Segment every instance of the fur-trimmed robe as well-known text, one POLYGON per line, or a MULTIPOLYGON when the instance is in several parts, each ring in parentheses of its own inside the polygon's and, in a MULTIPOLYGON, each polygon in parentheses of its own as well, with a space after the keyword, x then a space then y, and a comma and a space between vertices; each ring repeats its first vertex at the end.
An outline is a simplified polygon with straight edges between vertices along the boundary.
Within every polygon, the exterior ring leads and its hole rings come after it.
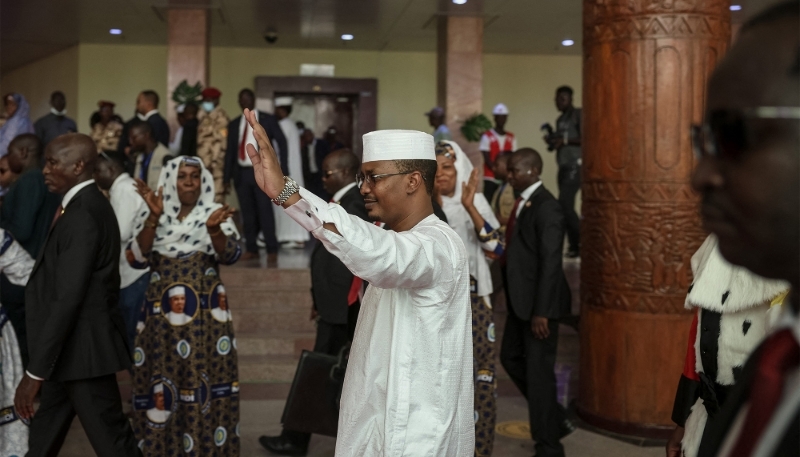
POLYGON ((682 444, 684 457, 696 457, 708 417, 714 414, 724 401, 729 389, 736 381, 749 354, 761 342, 778 316, 779 306, 789 290, 789 283, 761 278, 744 268, 731 265, 719 253, 716 236, 710 235, 691 259, 694 281, 686 297, 685 308, 695 310, 695 316, 691 327, 685 364, 676 395, 672 417, 673 421, 686 429, 682 444))

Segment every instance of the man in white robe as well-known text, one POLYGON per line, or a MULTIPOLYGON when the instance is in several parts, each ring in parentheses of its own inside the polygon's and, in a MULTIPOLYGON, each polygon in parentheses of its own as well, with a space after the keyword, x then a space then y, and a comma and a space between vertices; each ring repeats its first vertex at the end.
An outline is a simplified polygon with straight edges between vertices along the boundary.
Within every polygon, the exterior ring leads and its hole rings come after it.
POLYGON ((166 422, 171 414, 172 411, 166 410, 163 388, 163 383, 157 383, 153 389, 154 407, 147 410, 146 415, 148 419, 154 423, 160 424, 166 422))
MULTIPOLYGON (((293 97, 276 97, 275 102, 275 114, 279 121, 279 125, 287 140, 288 150, 287 156, 289 176, 300 186, 304 186, 302 163, 302 152, 300 140, 300 133, 294 121, 289 118, 292 110, 293 97)), ((275 211, 276 223, 276 237, 283 246, 289 248, 303 248, 305 243, 310 239, 308 232, 282 211, 275 211)))
POLYGON ((468 261, 463 243, 455 232, 433 214, 431 195, 436 168, 433 138, 428 134, 412 131, 379 131, 364 135, 364 158, 358 180, 370 217, 385 223, 392 230, 385 230, 348 214, 338 205, 328 203, 283 177, 268 138, 251 113, 246 110, 245 114, 256 134, 260 152, 249 146, 247 151, 253 163, 259 187, 316 237, 356 275, 370 283, 362 303, 342 392, 336 452, 337 457, 364 456, 472 456, 474 452, 473 373, 468 261))
POLYGON ((230 312, 228 309, 227 301, 227 297, 225 289, 223 285, 218 285, 216 289, 218 296, 218 300, 219 306, 211 310, 212 317, 218 321, 222 322, 226 322, 231 320, 230 312))

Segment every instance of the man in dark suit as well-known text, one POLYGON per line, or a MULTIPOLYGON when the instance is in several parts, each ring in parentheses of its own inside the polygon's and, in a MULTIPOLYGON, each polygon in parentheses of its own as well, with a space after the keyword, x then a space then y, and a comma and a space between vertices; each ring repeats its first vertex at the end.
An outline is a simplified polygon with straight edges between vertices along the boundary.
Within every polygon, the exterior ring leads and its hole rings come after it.
MULTIPOLYGON (((247 143, 256 144, 253 133, 244 117, 240 115, 231 121, 228 127, 227 144, 223 177, 226 193, 232 179, 234 181, 242 215, 247 250, 240 260, 250 260, 258 258, 257 240, 259 231, 264 235, 268 257, 268 266, 276 265, 279 246, 276 236, 273 206, 268 196, 257 187, 252 164, 244 149, 247 143)), ((276 117, 270 114, 255 110, 255 95, 252 90, 245 88, 239 92, 239 104, 243 112, 245 108, 256 111, 259 122, 266 131, 278 155, 284 174, 288 176, 288 147, 286 139, 277 121, 276 117)))
MULTIPOLYGON (((13 139, 9 146, 7 158, 10 170, 20 176, 10 187, 0 208, 0 228, 7 230, 34 259, 38 256, 45 242, 47 234, 60 202, 61 197, 48 191, 41 169, 43 146, 35 134, 22 134, 13 139)), ((28 359, 25 319, 25 288, 11 283, 4 273, 0 277, 0 302, 7 313, 18 338, 23 367, 27 367, 28 359)))
MULTIPOLYGON (((127 150, 130 145, 129 132, 129 128, 136 120, 145 121, 151 125, 154 139, 166 147, 170 144, 170 130, 168 125, 164 118, 159 114, 158 109, 160 99, 158 94, 154 91, 150 90, 145 90, 138 95, 136 102, 136 116, 125 123, 118 145, 118 151, 127 154, 127 150)), ((131 175, 133 170, 128 170, 131 175)))
POLYGON ((570 431, 571 424, 567 421, 564 409, 557 401, 555 364, 559 325, 558 320, 570 313, 571 293, 562 268, 562 256, 565 225, 562 208, 552 194, 541 185, 542 158, 534 149, 526 148, 514 152, 508 163, 508 179, 515 191, 520 193, 508 222, 506 236, 506 262, 505 266, 506 292, 510 305, 501 348, 501 362, 506 371, 528 401, 531 436, 535 441, 536 457, 562 457, 565 453, 559 439, 570 431))
POLYGON ((97 456, 131 456, 140 455, 132 430, 123 410, 115 373, 130 368, 131 362, 124 322, 118 308, 120 236, 116 218, 110 204, 96 186, 92 177, 97 156, 96 145, 90 137, 80 134, 66 134, 54 140, 47 146, 44 172, 45 182, 51 192, 63 194, 61 215, 56 218, 42 252, 34 267, 26 291, 27 322, 30 362, 15 394, 15 408, 22 418, 31 420, 28 456, 56 456, 77 413, 97 456), (41 403, 34 415, 33 400, 41 388, 41 403))
MULTIPOLYGON (((311 259, 311 272, 313 305, 310 318, 317 321, 317 332, 314 351, 337 356, 342 348, 352 340, 359 310, 358 293, 362 282, 352 274, 337 257, 327 251, 322 244, 318 243, 313 251, 311 259)), ((331 201, 339 204, 349 213, 369 222, 364 200, 356 183, 355 177, 360 165, 358 158, 349 151, 342 149, 328 155, 321 164, 322 181, 326 191, 333 195, 331 201)), ((306 455, 310 434, 283 429, 282 435, 273 437, 262 436, 259 441, 270 452, 280 455, 306 455)))
POLYGON ((322 179, 321 168, 323 161, 330 151, 328 143, 326 141, 315 138, 313 131, 309 129, 305 129, 301 135, 302 161, 304 180, 306 187, 316 195, 325 200, 330 199, 331 194, 326 191, 323 185, 322 179))
POLYGON ((789 281, 793 290, 772 333, 751 355, 718 413, 709 422, 705 430, 698 455, 727 457, 800 455, 800 285, 800 116, 800 53, 797 46, 800 33, 800 2, 792 0, 779 3, 759 14, 743 25, 737 39, 718 65, 709 82, 704 126, 695 128, 695 150, 699 158, 692 180, 693 187, 702 194, 702 215, 705 228, 717 235, 721 254, 733 264, 742 266, 761 276, 789 281))

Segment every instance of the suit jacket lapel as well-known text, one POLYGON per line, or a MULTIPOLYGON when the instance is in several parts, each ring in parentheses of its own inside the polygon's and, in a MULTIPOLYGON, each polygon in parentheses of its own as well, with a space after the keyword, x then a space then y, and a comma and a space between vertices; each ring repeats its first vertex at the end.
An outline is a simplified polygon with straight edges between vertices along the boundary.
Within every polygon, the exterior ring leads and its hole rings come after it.
POLYGON ((90 191, 94 184, 90 184, 79 190, 75 195, 74 195, 65 208, 62 209, 62 213, 58 220, 55 222, 49 230, 45 241, 38 255, 33 269, 30 276, 32 277, 37 270, 40 264, 47 247, 50 238, 55 230, 57 225, 66 213, 67 209, 90 191))

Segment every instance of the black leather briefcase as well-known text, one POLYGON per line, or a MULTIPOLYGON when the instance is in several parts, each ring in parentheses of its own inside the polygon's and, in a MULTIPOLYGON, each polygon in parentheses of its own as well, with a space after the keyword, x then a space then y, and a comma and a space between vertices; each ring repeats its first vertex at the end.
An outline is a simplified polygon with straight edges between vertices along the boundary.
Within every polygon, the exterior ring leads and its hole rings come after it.
POLYGON ((287 430, 317 434, 336 437, 337 433, 340 400, 343 381, 346 368, 349 347, 344 347, 338 357, 306 350, 302 352, 282 417, 283 426, 287 430))

